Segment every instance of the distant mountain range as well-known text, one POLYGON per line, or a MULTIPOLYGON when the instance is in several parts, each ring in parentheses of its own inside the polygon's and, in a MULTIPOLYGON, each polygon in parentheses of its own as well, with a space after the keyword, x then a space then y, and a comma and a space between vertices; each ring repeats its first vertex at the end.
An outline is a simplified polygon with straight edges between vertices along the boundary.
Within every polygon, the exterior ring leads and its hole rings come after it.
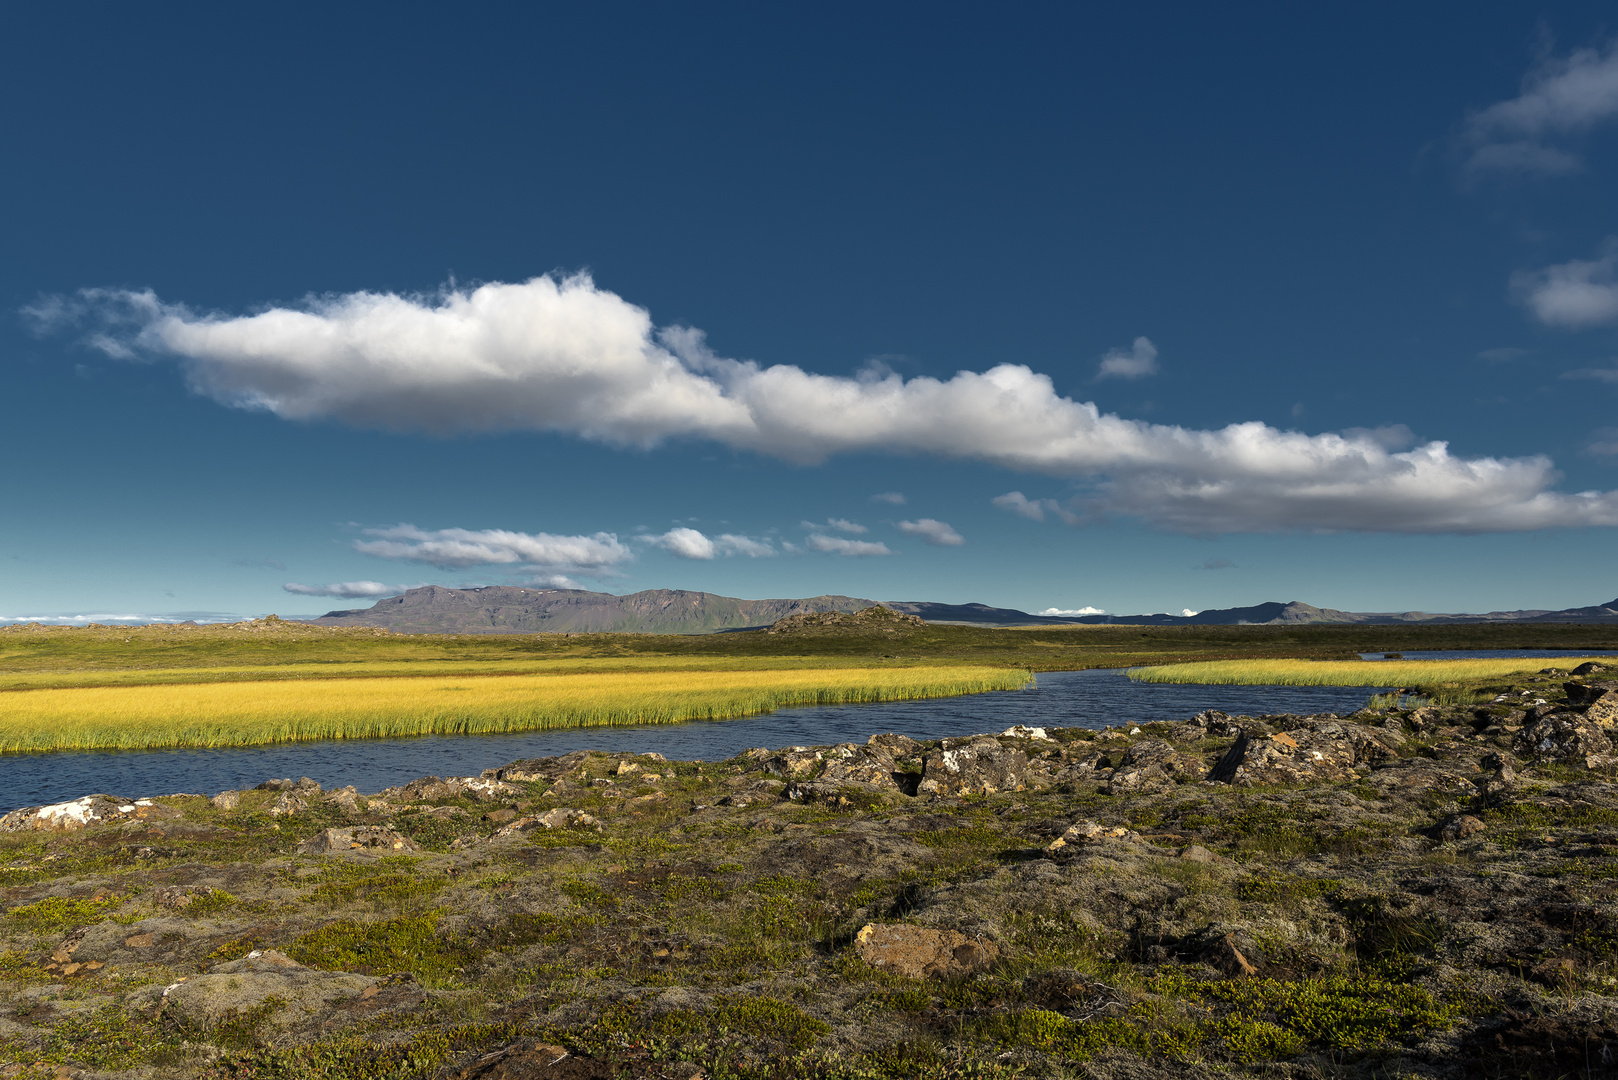
MULTIPOLYGON (((592 591, 498 586, 464 589, 427 586, 379 601, 369 608, 333 611, 309 623, 331 626, 373 626, 408 633, 518 633, 561 632, 704 633, 766 627, 787 616, 834 611, 851 612, 876 605, 877 601, 838 595, 793 599, 746 600, 684 590, 648 590, 622 596, 592 591)), ((955 605, 913 601, 887 601, 883 606, 936 623, 998 627, 1113 623, 1143 625, 1427 624, 1482 622, 1596 623, 1618 622, 1617 599, 1602 605, 1572 609, 1497 611, 1484 614, 1360 613, 1317 607, 1298 601, 1202 611, 1186 617, 1166 614, 1047 616, 977 604, 955 605)))
POLYGON ((502 586, 465 589, 425 586, 376 602, 371 608, 334 611, 310 622, 331 626, 373 626, 409 633, 507 633, 576 632, 699 633, 767 626, 790 615, 833 611, 854 612, 874 605, 876 601, 842 596, 821 596, 804 599, 741 600, 709 593, 678 590, 649 590, 621 596, 584 590, 536 589, 502 586))
POLYGON ((921 617, 929 622, 992 626, 1080 624, 1187 625, 1388 624, 1424 624, 1505 622, 1574 623, 1618 622, 1618 598, 1603 605, 1559 610, 1536 609, 1469 614, 1411 611, 1395 613, 1359 613, 1319 607, 1297 601, 1286 603, 1270 602, 1248 607, 1205 610, 1189 616, 1168 614, 1060 616, 1038 616, 1010 609, 993 608, 978 604, 952 605, 921 602, 889 602, 886 606, 921 617))

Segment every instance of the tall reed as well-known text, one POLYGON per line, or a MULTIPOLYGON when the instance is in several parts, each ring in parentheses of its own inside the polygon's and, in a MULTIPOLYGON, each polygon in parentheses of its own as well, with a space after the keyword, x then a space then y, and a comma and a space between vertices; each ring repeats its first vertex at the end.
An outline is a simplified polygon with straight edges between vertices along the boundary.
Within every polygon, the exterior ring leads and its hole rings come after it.
MULTIPOLYGON (((1319 686, 1439 686, 1443 684, 1506 678, 1545 669, 1552 657, 1520 659, 1476 659, 1385 661, 1321 661, 1274 659, 1216 661, 1128 668, 1128 678, 1149 683, 1319 686)), ((1555 667, 1565 670, 1594 658, 1555 656, 1555 667)))
POLYGON ((852 668, 788 671, 652 671, 548 675, 342 679, 25 690, 0 693, 0 752, 84 749, 241 746, 279 742, 437 734, 495 733, 556 728, 731 719, 789 706, 867 702, 947 696, 1023 687, 1032 677, 1022 669, 960 666, 919 668, 852 668))

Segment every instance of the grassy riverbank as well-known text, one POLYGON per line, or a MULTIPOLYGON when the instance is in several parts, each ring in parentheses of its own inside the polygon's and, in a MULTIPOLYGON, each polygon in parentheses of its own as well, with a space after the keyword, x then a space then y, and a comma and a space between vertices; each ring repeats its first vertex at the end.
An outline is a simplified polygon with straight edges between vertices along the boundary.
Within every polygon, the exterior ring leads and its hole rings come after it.
MULTIPOLYGON (((1522 659, 1484 659, 1387 661, 1245 660, 1217 661, 1136 667, 1126 671, 1130 679, 1150 683, 1221 685, 1356 686, 1401 686, 1431 688, 1512 678, 1542 670, 1553 663, 1551 656, 1522 659)), ((1553 665, 1565 671, 1591 659, 1601 661, 1602 657, 1556 656, 1553 665)))
POLYGON ((298 741, 438 734, 467 734, 738 718, 789 706, 867 702, 936 697, 1018 688, 1030 680, 1026 670, 954 666, 902 668, 820 668, 804 670, 638 671, 548 674, 348 678, 18 690, 4 694, 0 722, 0 752, 59 750, 239 746, 298 741))
POLYGON ((1082 1076, 1098 1080, 1451 1080, 1612 1076, 1618 1033, 1618 772, 1597 717, 1567 703, 1561 676, 1533 676, 1512 687, 1514 702, 1547 700, 1549 716, 1513 703, 1335 719, 1280 716, 1047 731, 1048 738, 985 737, 964 748, 880 735, 867 746, 750 752, 716 763, 584 751, 495 769, 498 785, 428 780, 359 796, 341 773, 290 789, 86 801, 81 817, 13 815, 0 833, 0 1070, 16 1080, 673 1080, 1017 1080, 1082 1076))

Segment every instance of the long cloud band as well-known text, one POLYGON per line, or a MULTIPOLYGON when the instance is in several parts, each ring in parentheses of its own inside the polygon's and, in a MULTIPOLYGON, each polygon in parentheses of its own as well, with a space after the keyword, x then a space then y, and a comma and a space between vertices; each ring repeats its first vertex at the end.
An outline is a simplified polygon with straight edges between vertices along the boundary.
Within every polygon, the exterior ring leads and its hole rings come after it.
MULTIPOLYGON (((1304 434, 1250 421, 1208 431, 1125 419, 1057 394, 1050 377, 1013 363, 939 379, 888 374, 852 379, 718 357, 690 327, 656 328, 648 312, 579 274, 416 296, 363 292, 324 297, 244 316, 197 314, 145 292, 94 290, 34 310, 44 322, 89 316, 100 325, 92 341, 113 356, 168 355, 180 359, 195 390, 230 406, 265 410, 290 420, 328 419, 365 427, 438 433, 522 430, 561 432, 616 445, 652 446, 672 438, 700 438, 809 465, 839 453, 880 451, 982 460, 1011 469, 1100 481, 1100 507, 1187 532, 1243 532, 1297 529, 1412 532, 1487 532, 1618 524, 1618 492, 1561 493, 1551 489, 1559 476, 1548 458, 1458 458, 1440 441, 1397 453, 1367 434, 1304 434)), ((487 553, 455 550, 455 537, 387 537, 373 541, 377 555, 394 543, 446 565, 487 553)), ((601 536, 566 560, 578 566, 613 561, 615 538, 601 536)))

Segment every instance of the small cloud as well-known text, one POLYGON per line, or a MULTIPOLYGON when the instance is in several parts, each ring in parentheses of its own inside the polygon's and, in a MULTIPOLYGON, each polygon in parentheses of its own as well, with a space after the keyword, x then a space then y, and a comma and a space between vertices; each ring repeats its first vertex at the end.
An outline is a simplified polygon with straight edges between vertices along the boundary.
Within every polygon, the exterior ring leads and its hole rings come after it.
POLYGON ((774 557, 777 552, 768 540, 759 540, 741 535, 725 533, 716 538, 716 545, 724 555, 741 555, 751 557, 774 557))
POLYGON ((899 492, 890 491, 874 494, 870 497, 870 501, 877 503, 883 503, 893 505, 905 505, 906 501, 906 496, 899 492))
POLYGON ((1291 406, 1290 413, 1294 419, 1299 419, 1303 417, 1307 411, 1304 403, 1300 401, 1291 406))
POLYGON ((571 536, 542 533, 531 534, 499 529, 474 530, 458 529, 423 530, 407 523, 386 528, 362 530, 376 540, 354 542, 354 549, 365 554, 424 563, 447 569, 461 569, 481 565, 524 565, 537 569, 599 575, 633 558, 633 551, 612 533, 599 533, 589 536, 571 536))
POLYGON ((1193 567, 1194 569, 1213 570, 1231 568, 1235 568, 1237 564, 1226 558, 1220 557, 1216 557, 1205 560, 1199 567, 1193 567))
POLYGON ((1043 521, 1045 516, 1043 500, 1030 500, 1021 491, 1012 491, 991 499, 991 504, 999 508, 1007 510, 1035 521, 1043 521))
POLYGON ((1572 260, 1533 271, 1519 271, 1511 277, 1511 289, 1518 302, 1523 303, 1542 324, 1570 330, 1594 327, 1618 321, 1618 242, 1609 239, 1600 258, 1589 260, 1572 260))
POLYGON ((714 542, 698 530, 680 526, 660 536, 650 538, 653 543, 679 557, 696 560, 711 560, 716 556, 717 550, 714 542))
POLYGON ((1493 364, 1514 362, 1532 354, 1532 350, 1513 347, 1500 347, 1480 351, 1474 355, 1478 359, 1493 364))
POLYGON ((1604 427, 1594 432, 1583 448, 1583 453, 1590 456, 1611 458, 1618 459, 1618 427, 1604 427))
POLYGON ((965 544, 964 537, 946 523, 930 518, 922 518, 915 521, 900 521, 895 525, 901 532, 918 537, 928 544, 934 546, 960 546, 965 544))
POLYGON ((284 591, 295 595, 332 597, 345 599, 362 598, 381 598, 402 594, 411 587, 403 585, 393 585, 372 581, 356 581, 319 585, 308 585, 296 583, 287 583, 282 586, 284 591))
POLYGON ((1036 521, 1044 521, 1046 513, 1051 513, 1067 524, 1076 526, 1080 521, 1080 517, 1064 507, 1053 498, 1029 499, 1019 491, 1013 491, 990 499, 992 505, 1036 521))
POLYGON ((1550 176, 1579 172, 1583 163, 1578 155, 1554 143, 1576 136, 1618 117, 1618 40, 1603 49, 1578 49, 1564 58, 1545 56, 1524 76, 1520 95, 1468 115, 1461 139, 1471 147, 1466 169, 1473 173, 1490 172, 1550 176))
POLYGON ((1611 368, 1603 368, 1581 369, 1566 372, 1560 377, 1566 379, 1587 379, 1611 383, 1618 383, 1618 364, 1611 368))
POLYGON ((1114 349, 1105 354, 1100 363, 1096 377, 1097 381, 1108 378, 1135 379, 1155 375, 1158 371, 1158 350, 1147 337, 1136 337, 1130 350, 1114 349))
POLYGON ((867 527, 847 519, 831 518, 824 523, 818 523, 805 520, 800 523, 800 527, 806 530, 815 531, 827 529, 852 534, 863 534, 869 531, 867 527))
POLYGON ((887 556, 894 554, 886 545, 880 542, 858 541, 816 533, 807 537, 806 544, 810 549, 819 552, 851 557, 887 556))
POLYGON ((1182 617, 1192 617, 1198 614, 1198 611, 1186 608, 1183 608, 1181 613, 1182 617))
POLYGON ((774 548, 767 542, 735 534, 724 534, 711 538, 694 529, 679 526, 660 536, 641 538, 680 557, 697 560, 711 560, 718 556, 744 555, 751 557, 768 557, 776 554, 774 548))
POLYGON ((559 575, 548 575, 530 579, 526 582, 529 586, 534 587, 568 590, 584 590, 584 586, 569 576, 559 575))
POLYGON ((1042 616, 1053 617, 1073 617, 1105 614, 1104 609, 1088 606, 1075 609, 1061 609, 1053 607, 1045 609, 1037 613, 1042 616))

